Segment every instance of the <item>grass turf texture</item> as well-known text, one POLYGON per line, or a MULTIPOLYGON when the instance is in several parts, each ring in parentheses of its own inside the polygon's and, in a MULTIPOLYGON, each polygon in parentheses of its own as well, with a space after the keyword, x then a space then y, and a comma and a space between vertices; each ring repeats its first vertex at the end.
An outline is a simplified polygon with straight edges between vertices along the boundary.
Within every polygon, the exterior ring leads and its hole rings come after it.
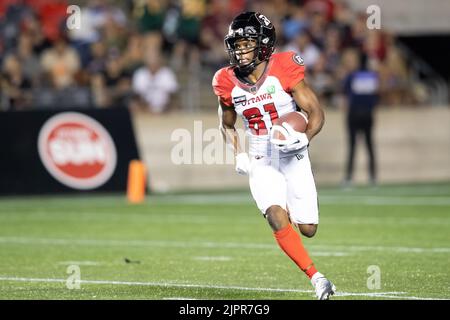
MULTIPOLYGON (((261 217, 248 192, 226 193, 156 195, 149 196, 144 204, 128 205, 123 195, 77 196, 0 197, 0 299, 282 299, 314 299, 311 283, 279 249, 265 220, 261 217), (67 289, 68 265, 77 265, 81 272, 80 289, 67 289)), ((314 238, 303 241, 318 269, 336 284, 339 293, 332 299, 450 299, 450 184, 431 185, 383 186, 376 188, 358 188, 347 190, 319 187, 320 221, 318 232, 314 238), (368 286, 368 266, 377 266, 380 271, 380 289, 368 286)))

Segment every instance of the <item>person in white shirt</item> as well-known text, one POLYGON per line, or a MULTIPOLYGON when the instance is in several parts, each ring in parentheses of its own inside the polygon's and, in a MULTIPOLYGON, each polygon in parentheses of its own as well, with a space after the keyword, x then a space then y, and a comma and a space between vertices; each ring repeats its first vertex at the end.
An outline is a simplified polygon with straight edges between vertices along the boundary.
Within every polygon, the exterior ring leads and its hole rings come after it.
POLYGON ((145 109, 153 113, 161 113, 167 110, 170 104, 172 96, 178 89, 179 85, 174 72, 168 67, 163 65, 159 52, 155 51, 151 51, 146 56, 146 65, 136 70, 133 75, 132 80, 132 90, 139 96, 140 104, 145 106, 145 109))

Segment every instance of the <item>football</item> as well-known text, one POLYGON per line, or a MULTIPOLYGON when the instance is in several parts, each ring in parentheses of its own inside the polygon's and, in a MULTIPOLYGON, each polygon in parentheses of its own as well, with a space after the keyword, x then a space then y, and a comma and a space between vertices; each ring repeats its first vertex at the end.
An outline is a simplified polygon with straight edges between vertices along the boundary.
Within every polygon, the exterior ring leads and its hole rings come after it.
MULTIPOLYGON (((308 121, 306 117, 303 113, 295 111, 296 112, 292 112, 288 113, 273 121, 273 125, 276 126, 281 126, 283 122, 287 122, 295 131, 305 133, 308 122, 308 121)), ((287 139, 286 138, 283 134, 284 130, 280 131, 281 130, 275 130, 273 133, 273 138, 283 140, 287 139)))

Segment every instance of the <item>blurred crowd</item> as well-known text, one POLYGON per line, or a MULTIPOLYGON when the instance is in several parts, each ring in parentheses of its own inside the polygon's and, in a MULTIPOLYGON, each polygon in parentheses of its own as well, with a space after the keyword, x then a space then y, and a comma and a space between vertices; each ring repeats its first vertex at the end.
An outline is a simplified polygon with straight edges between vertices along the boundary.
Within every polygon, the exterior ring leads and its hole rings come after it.
POLYGON ((367 14, 352 11, 344 0, 270 0, 265 1, 237 0, 92 0, 78 1, 54 0, 0 0, 0 82, 1 86, 0 110, 21 110, 50 107, 126 107, 146 110, 156 113, 183 107, 183 100, 176 97, 181 88, 194 77, 206 79, 200 88, 211 92, 210 81, 215 70, 229 63, 223 44, 223 39, 234 16, 244 10, 259 11, 271 19, 277 30, 277 51, 294 50, 303 57, 307 67, 307 78, 326 107, 340 107, 343 79, 357 67, 359 53, 364 52, 368 57, 369 67, 378 72, 380 79, 381 105, 413 104, 421 100, 416 89, 412 94, 408 63, 396 45, 395 36, 385 30, 369 30, 366 25, 367 14), (66 9, 75 2, 81 9, 79 18, 80 28, 69 29, 66 21, 74 12, 66 9))

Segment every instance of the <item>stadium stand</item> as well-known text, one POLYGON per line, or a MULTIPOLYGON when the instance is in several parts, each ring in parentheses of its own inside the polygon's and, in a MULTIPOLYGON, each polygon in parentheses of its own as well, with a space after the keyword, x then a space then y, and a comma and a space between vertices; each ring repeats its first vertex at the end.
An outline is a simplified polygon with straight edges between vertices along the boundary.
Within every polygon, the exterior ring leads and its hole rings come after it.
MULTIPOLYGON (((223 37, 233 16, 244 9, 264 11, 275 23, 278 34, 278 50, 293 49, 305 57, 310 81, 326 108, 340 108, 342 104, 342 80, 348 72, 345 61, 348 49, 363 51, 369 55, 371 65, 380 73, 382 84, 382 106, 412 105, 440 105, 448 103, 448 81, 424 60, 399 41, 397 37, 417 28, 412 22, 398 23, 398 11, 392 2, 381 1, 383 6, 389 6, 385 24, 393 29, 369 30, 366 26, 367 13, 362 10, 363 6, 359 1, 323 0, 295 0, 257 1, 231 0, 227 1, 185 0, 181 1, 133 0, 124 1, 94 0, 78 1, 81 11, 81 29, 68 30, 66 25, 68 0, 6 0, 0 2, 0 18, 1 110, 19 110, 39 108, 66 108, 90 103, 95 107, 130 106, 136 95, 131 86, 132 74, 142 66, 149 51, 155 51, 177 75, 180 88, 165 111, 176 110, 194 111, 209 110, 215 103, 210 88, 211 78, 216 69, 227 64, 227 57, 223 47, 223 37), (61 89, 69 103, 62 103, 57 97, 61 89), (56 59, 53 53, 59 50, 64 58, 56 59), (17 60, 19 66, 15 67, 13 60, 17 60)), ((428 30, 443 31, 438 17, 434 23, 429 22, 428 30)), ((411 5, 410 12, 419 14, 421 4, 411 5)))

